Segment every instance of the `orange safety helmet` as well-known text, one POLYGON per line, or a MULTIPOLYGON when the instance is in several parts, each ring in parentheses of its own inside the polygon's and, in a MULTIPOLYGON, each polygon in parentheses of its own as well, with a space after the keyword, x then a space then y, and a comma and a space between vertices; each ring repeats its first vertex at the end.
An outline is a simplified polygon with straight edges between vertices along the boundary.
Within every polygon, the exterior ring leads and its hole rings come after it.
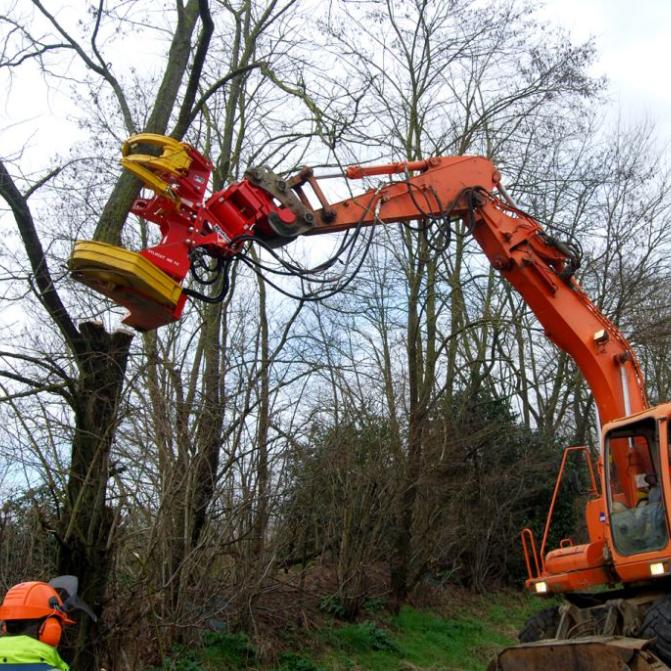
POLYGON ((48 583, 34 581, 17 584, 8 591, 0 607, 0 619, 4 622, 22 620, 44 620, 38 632, 38 637, 40 641, 54 647, 58 646, 62 634, 63 626, 67 624, 74 624, 73 620, 69 618, 61 598, 56 590, 48 583))

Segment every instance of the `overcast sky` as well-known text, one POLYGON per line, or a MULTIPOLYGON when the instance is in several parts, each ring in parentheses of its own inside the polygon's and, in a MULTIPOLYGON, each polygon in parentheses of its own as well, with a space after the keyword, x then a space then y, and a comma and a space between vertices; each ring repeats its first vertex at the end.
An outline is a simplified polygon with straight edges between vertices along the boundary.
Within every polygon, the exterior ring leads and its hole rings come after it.
POLYGON ((669 46, 671 42, 671 0, 547 0, 544 15, 568 28, 575 39, 582 41, 594 36, 599 56, 593 74, 604 74, 609 78, 612 98, 625 122, 634 122, 641 117, 653 119, 657 124, 661 141, 671 143, 671 87, 669 83, 669 46))
MULTIPOLYGON (((661 142, 671 144, 671 88, 668 81, 668 52, 671 39, 671 0, 547 0, 541 15, 566 27, 575 39, 581 41, 594 36, 599 56, 592 73, 596 75, 604 74, 609 78, 614 113, 619 114, 626 125, 644 117, 656 121, 661 142)), ((60 91, 55 87, 46 98, 36 71, 23 70, 21 77, 14 78, 10 94, 0 109, 0 142, 5 156, 28 140, 30 158, 36 157, 36 163, 47 164, 49 154, 56 150, 67 151, 68 139, 78 134, 72 121, 68 119, 68 87, 64 82, 60 91)), ((74 7, 86 0, 77 0, 69 6, 74 7)), ((7 90, 7 80, 0 78, 0 82, 7 90)))

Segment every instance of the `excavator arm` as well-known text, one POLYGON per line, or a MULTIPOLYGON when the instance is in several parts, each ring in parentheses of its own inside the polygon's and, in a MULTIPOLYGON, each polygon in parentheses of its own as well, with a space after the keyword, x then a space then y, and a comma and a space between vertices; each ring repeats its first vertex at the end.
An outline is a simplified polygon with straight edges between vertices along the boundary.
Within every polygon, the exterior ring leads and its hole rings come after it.
POLYGON ((347 179, 402 174, 402 178, 336 203, 328 203, 310 167, 286 180, 266 168, 251 168, 243 179, 205 198, 212 164, 191 146, 163 136, 144 134, 131 137, 122 147, 122 165, 138 177, 154 194, 148 198, 137 198, 130 211, 160 227, 161 241, 137 253, 96 242, 78 242, 69 264, 73 277, 106 295, 130 311, 124 322, 143 332, 179 320, 188 296, 209 300, 218 298, 183 286, 189 271, 197 275, 197 267, 218 271, 250 241, 261 240, 270 247, 285 244, 298 236, 332 233, 362 227, 440 217, 463 220, 492 265, 512 284, 543 326, 547 337, 573 358, 593 391, 601 424, 643 410, 647 405, 641 371, 634 352, 617 328, 603 315, 582 290, 574 276, 579 260, 570 246, 547 234, 536 220, 513 205, 502 186, 500 173, 488 159, 473 156, 437 157, 406 163, 346 168, 347 179), (314 209, 306 194, 309 189, 321 206, 314 209))
MULTIPOLYGON (((602 423, 643 410, 647 405, 641 370, 633 350, 614 324, 601 313, 581 288, 574 275, 578 262, 571 248, 545 232, 537 221, 513 205, 502 186, 500 174, 489 160, 479 157, 433 158, 410 167, 422 171, 404 180, 330 206, 333 219, 326 223, 320 215, 310 234, 345 230, 360 223, 367 224, 404 222, 428 216, 444 215, 465 220, 472 235, 491 263, 514 287, 545 329, 545 335, 573 358, 593 391, 602 423), (371 208, 371 200, 377 200, 378 208, 371 208)), ((397 172, 398 164, 369 168, 351 167, 348 176, 397 172)))

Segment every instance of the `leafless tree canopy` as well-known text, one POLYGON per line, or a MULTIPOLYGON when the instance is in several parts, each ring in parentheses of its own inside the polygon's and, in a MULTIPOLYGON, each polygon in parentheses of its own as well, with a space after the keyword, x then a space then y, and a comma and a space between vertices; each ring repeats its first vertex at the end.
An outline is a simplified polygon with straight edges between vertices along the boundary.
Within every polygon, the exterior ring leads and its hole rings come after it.
MULTIPOLYGON (((588 75, 594 45, 574 43, 523 0, 330 0, 177 0, 170 2, 99 0, 80 12, 51 0, 14 1, 0 16, 0 70, 9 86, 30 74, 41 92, 68 91, 81 132, 66 157, 42 154, 39 164, 15 147, 0 156, 0 188, 6 244, 0 252, 4 325, 0 347, 0 586, 65 572, 80 575, 83 598, 102 616, 97 625, 84 618, 65 650, 77 670, 136 669, 158 661, 175 641, 187 640, 216 621, 254 633, 282 621, 282 611, 263 605, 280 591, 288 611, 315 597, 337 617, 354 618, 371 595, 396 608, 425 586, 455 582, 476 589, 519 581, 523 571, 515 537, 522 526, 540 526, 562 444, 596 442, 592 397, 571 361, 547 343, 532 314, 478 254, 463 222, 451 221, 449 230, 426 221, 373 231, 371 242, 357 249, 356 277, 320 303, 287 298, 241 262, 233 267, 231 288, 222 303, 191 303, 182 322, 141 336, 114 328, 120 311, 72 283, 63 269, 75 239, 94 239, 138 249, 156 233, 127 213, 141 186, 117 167, 120 142, 141 130, 169 135, 194 145, 214 160, 213 189, 237 179, 248 166, 264 164, 285 172, 305 163, 335 171, 344 164, 469 153, 487 155, 499 165, 516 200, 558 236, 580 240, 583 252, 580 280, 603 311, 620 326, 640 354, 652 400, 668 400, 671 318, 666 298, 669 240, 669 178, 650 126, 624 128, 607 123, 607 84, 588 75), (313 578, 320 573, 331 576, 322 594, 313 578)), ((283 254, 314 257, 310 241, 287 247, 283 254)), ((568 503, 557 535, 571 527, 574 508, 568 503)), ((302 288, 289 280, 280 286, 293 294, 302 288)))

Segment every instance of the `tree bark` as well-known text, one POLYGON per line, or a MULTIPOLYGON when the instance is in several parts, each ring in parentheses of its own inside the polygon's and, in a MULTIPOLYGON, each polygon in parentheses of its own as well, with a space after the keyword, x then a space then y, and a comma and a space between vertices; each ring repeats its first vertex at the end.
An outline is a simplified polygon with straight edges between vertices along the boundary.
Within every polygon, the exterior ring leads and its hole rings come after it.
MULTIPOLYGON (((107 333, 101 324, 88 322, 81 325, 83 347, 78 359, 80 376, 77 381, 74 401, 75 425, 64 510, 60 521, 58 567, 59 573, 77 575, 80 580, 80 594, 96 613, 102 612, 111 566, 111 552, 114 512, 107 502, 107 483, 110 476, 110 452, 119 418, 119 405, 132 335, 125 332, 107 333)), ((79 618, 76 644, 66 650, 76 668, 82 671, 98 669, 100 638, 97 625, 85 616, 79 618)))

